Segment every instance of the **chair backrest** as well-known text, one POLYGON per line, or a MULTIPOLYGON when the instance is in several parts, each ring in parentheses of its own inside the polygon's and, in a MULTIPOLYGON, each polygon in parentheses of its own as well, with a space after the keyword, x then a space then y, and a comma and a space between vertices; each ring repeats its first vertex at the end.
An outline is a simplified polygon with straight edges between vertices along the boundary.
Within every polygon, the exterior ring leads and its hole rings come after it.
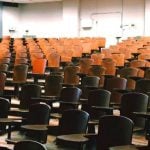
POLYGON ((146 69, 144 76, 146 79, 150 79, 150 69, 148 69, 147 71, 146 69))
POLYGON ((121 99, 121 103, 120 114, 129 118, 134 121, 135 126, 142 127, 146 126, 145 125, 145 120, 146 119, 137 117, 132 113, 135 112, 147 112, 148 102, 148 95, 142 93, 136 92, 128 92, 130 93, 123 94, 121 99))
MULTIPOLYGON (((135 68, 141 67, 145 67, 146 65, 146 61, 144 60, 134 60, 130 62, 130 66, 133 67, 137 67, 135 68)), ((139 68, 138 76, 143 77, 144 75, 144 71, 140 69, 139 68)))
POLYGON ((80 98, 82 92, 81 89, 80 89, 76 87, 65 87, 67 88, 63 88, 61 91, 60 95, 60 99, 61 101, 70 102, 77 102, 80 98))
POLYGON ((102 88, 104 83, 104 79, 105 71, 106 71, 105 67, 103 67, 98 65, 94 65, 90 67, 89 70, 88 75, 91 76, 96 76, 100 77, 100 85, 102 88))
POLYGON ((106 58, 102 60, 102 66, 106 68, 105 74, 110 75, 115 75, 116 73, 116 69, 115 65, 116 65, 114 61, 110 58, 106 58))
POLYGON ((63 83, 63 77, 60 75, 48 75, 45 80, 45 95, 52 96, 59 96, 62 88, 62 84, 60 83, 63 83))
POLYGON ((0 118, 7 118, 8 116, 9 109, 10 107, 10 103, 8 99, 0 97, 0 118))
POLYGON ((33 64, 32 62, 33 68, 32 72, 35 73, 40 74, 44 74, 45 72, 46 65, 47 61, 47 59, 41 59, 43 58, 39 59, 34 59, 33 64))
POLYGON ((100 76, 105 75, 105 70, 107 70, 103 67, 99 65, 94 65, 90 67, 89 70, 88 75, 91 76, 95 76, 102 77, 100 76))
POLYGON ((40 85, 32 84, 26 84, 22 86, 19 98, 20 100, 20 108, 26 109, 30 108, 28 107, 33 103, 31 102, 30 102, 32 97, 39 98, 41 95, 41 89, 40 85))
POLYGON ((100 118, 99 122, 99 126, 97 142, 97 150, 105 150, 109 148, 109 147, 116 146, 126 145, 130 145, 132 140, 133 125, 133 121, 126 117, 122 116, 117 116, 107 115, 109 116, 104 116, 100 118))
POLYGON ((62 118, 60 119, 59 128, 59 133, 60 135, 69 134, 73 134, 86 133, 88 121, 89 119, 89 114, 87 112, 80 110, 71 109, 69 110, 65 110, 62 114, 62 118))
POLYGON ((139 69, 134 67, 126 67, 119 70, 120 77, 128 79, 127 80, 127 89, 134 89, 135 87, 135 81, 127 77, 134 76, 138 76, 139 69))
POLYGON ((70 109, 75 109, 79 106, 77 105, 72 105, 68 103, 62 103, 65 102, 69 102, 71 103, 78 102, 82 93, 81 89, 80 89, 76 87, 65 87, 67 88, 63 88, 61 91, 59 100, 64 102, 60 103, 59 110, 60 114, 61 113, 65 110, 70 109))
POLYGON ((2 72, 0 72, 0 94, 3 94, 4 89, 6 80, 6 74, 2 72))
POLYGON ((88 99, 87 111, 85 108, 85 112, 86 110, 90 115, 90 119, 99 119, 99 117, 105 114, 106 114, 106 113, 99 110, 92 109, 92 106, 108 107, 109 107, 110 102, 111 92, 103 89, 96 89, 98 90, 93 90, 89 92, 88 99))
POLYGON ((132 67, 126 67, 119 70, 120 77, 122 77, 126 78, 132 76, 138 76, 138 70, 139 72, 138 68, 132 67))
POLYGON ((28 59, 26 58, 16 58, 15 61, 15 65, 23 64, 27 64, 28 63, 28 59))
POLYGON ((7 71, 8 71, 8 64, 3 63, 5 64, 0 64, 0 71, 3 71, 1 72, 5 71, 4 72, 7 71))
POLYGON ((14 150, 47 150, 47 148, 43 145, 40 143, 36 141, 30 140, 25 140, 17 142, 14 146, 14 150))
POLYGON ((64 69, 64 82, 65 84, 69 84, 78 85, 79 83, 79 76, 76 74, 80 72, 80 68, 77 66, 66 66, 64 69))
POLYGON ((14 82, 22 83, 26 82, 28 70, 28 65, 22 64, 14 66, 14 70, 13 79, 14 82))
POLYGON ((126 87, 127 79, 118 77, 111 77, 113 78, 108 78, 106 81, 105 79, 104 88, 105 89, 109 91, 114 91, 112 90, 116 88, 121 89, 126 89, 126 87))
POLYGON ((150 92, 150 79, 141 79, 136 82, 135 90, 139 92, 145 93, 150 92))
POLYGON ((58 53, 54 52, 48 55, 48 67, 55 68, 59 68, 60 66, 60 55, 58 53))
POLYGON ((87 76, 82 79, 82 83, 81 86, 84 87, 90 86, 93 87, 98 87, 99 85, 100 78, 96 76, 87 76))
POLYGON ((51 109, 49 105, 42 103, 38 103, 31 105, 29 108, 29 114, 27 119, 27 123, 30 124, 49 124, 50 114, 51 109))
POLYGON ((93 59, 89 58, 81 58, 79 62, 80 72, 83 73, 88 74, 88 71, 92 64, 93 63, 93 59))
POLYGON ((88 104, 92 106, 100 106, 109 107, 110 100, 111 92, 103 89, 96 89, 98 90, 93 90, 89 92, 88 99, 88 104))

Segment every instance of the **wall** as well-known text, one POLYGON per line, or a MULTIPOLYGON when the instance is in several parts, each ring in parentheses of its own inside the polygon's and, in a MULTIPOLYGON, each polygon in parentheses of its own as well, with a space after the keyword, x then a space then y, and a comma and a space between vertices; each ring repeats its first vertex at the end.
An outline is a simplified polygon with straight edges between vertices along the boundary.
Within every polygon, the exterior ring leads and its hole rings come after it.
POLYGON ((81 22, 87 20, 91 21, 91 26, 92 27, 87 30, 85 30, 81 25, 80 31, 80 35, 83 36, 89 35, 90 36, 105 36, 107 39, 107 45, 113 44, 113 43, 117 42, 116 37, 120 37, 125 38, 129 36, 134 36, 143 35, 144 33, 144 24, 145 26, 144 17, 145 13, 144 6, 144 0, 104 0, 106 1, 96 0, 91 1, 85 0, 81 0, 80 13, 81 22))
POLYGON ((0 1, 0 39, 2 36, 2 3, 0 1))
POLYGON ((64 36, 71 37, 78 37, 79 35, 79 0, 74 0, 72 1, 68 0, 64 0, 63 3, 63 36, 66 37, 64 36))
POLYGON ((123 3, 123 24, 126 25, 131 25, 129 26, 123 31, 123 35, 125 38, 129 36, 137 36, 144 35, 145 33, 145 16, 144 18, 145 14, 145 0, 133 0, 135 1, 129 0, 124 0, 123 3), (132 27, 131 24, 132 24, 136 25, 132 27))
POLYGON ((61 36, 63 30, 62 25, 62 2, 51 2, 50 3, 46 3, 26 4, 20 4, 19 7, 15 8, 11 7, 4 7, 3 10, 3 34, 9 34, 8 30, 11 28, 15 28, 16 32, 11 36, 17 37, 21 37, 24 35, 26 35, 26 32, 24 31, 29 30, 28 35, 35 35, 39 37, 57 37, 61 36), (5 19, 6 17, 7 19, 7 20, 5 19))
POLYGON ((145 0, 145 19, 144 17, 145 21, 145 34, 146 36, 150 36, 150 0, 145 0))
POLYGON ((98 0, 91 0, 93 1, 85 0, 72 0, 74 1, 67 0, 63 0, 58 2, 54 2, 31 4, 20 4, 18 8, 4 7, 3 10, 3 35, 9 34, 8 30, 11 28, 15 28, 16 32, 12 36, 16 37, 20 36, 21 37, 26 34, 25 30, 29 30, 29 35, 35 35, 39 37, 63 37, 92 36, 105 36, 107 39, 107 47, 111 44, 115 44, 117 42, 116 37, 121 36, 123 39, 129 36, 150 35, 150 28, 149 30, 150 23, 149 19, 150 13, 150 4, 149 0, 104 0, 106 1, 98 0))
POLYGON ((2 32, 4 36, 6 35, 10 35, 9 30, 11 29, 15 30, 15 33, 12 33, 11 36, 19 36, 19 31, 20 33, 19 27, 20 29, 21 23, 19 22, 20 18, 20 11, 19 7, 3 7, 2 16, 2 21, 3 19, 2 24, 3 29, 2 32))

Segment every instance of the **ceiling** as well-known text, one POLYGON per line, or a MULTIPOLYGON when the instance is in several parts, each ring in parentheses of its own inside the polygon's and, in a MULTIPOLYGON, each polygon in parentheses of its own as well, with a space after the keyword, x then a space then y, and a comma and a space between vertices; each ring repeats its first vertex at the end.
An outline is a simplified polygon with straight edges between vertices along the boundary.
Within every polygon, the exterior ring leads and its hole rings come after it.
POLYGON ((1 1, 6 2, 19 3, 33 3, 42 2, 46 2, 59 1, 63 1, 61 0, 0 0, 1 1))

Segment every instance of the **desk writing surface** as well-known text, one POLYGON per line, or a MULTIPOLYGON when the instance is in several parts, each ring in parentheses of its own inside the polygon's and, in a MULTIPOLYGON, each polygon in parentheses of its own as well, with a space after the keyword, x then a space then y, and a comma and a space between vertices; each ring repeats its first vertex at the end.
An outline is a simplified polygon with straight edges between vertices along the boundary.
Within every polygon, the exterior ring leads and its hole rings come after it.
POLYGON ((118 146, 109 148, 109 150, 139 150, 133 145, 127 145, 123 146, 118 146))

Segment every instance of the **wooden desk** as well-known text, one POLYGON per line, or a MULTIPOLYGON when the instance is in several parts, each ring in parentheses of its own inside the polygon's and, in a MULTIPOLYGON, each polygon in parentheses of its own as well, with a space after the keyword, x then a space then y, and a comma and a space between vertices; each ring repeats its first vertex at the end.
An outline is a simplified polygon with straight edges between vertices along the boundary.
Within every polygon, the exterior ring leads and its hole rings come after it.
POLYGON ((8 132, 7 139, 10 139, 11 137, 11 127, 12 125, 18 123, 14 120, 20 120, 20 118, 15 118, 17 119, 13 118, 0 118, 0 124, 7 125, 8 125, 8 132))
POLYGON ((109 150, 139 150, 133 145, 127 145, 123 146, 120 146, 110 147, 109 150))
MULTIPOLYGON (((132 113, 138 117, 142 117, 147 119, 146 126, 146 139, 148 140, 148 144, 149 145, 145 146, 145 149, 149 149, 150 150, 150 112, 134 112, 132 113)), ((142 149, 144 150, 144 148, 142 149)))
POLYGON ((26 132, 27 130, 26 135, 27 137, 32 138, 32 139, 44 144, 45 143, 47 142, 47 137, 48 125, 44 124, 40 125, 36 124, 31 124, 29 125, 24 125, 20 127, 23 129, 25 129, 26 132))
POLYGON ((85 144, 90 140, 84 136, 86 134, 70 134, 68 135, 61 135, 56 137, 56 142, 61 145, 61 144, 64 145, 65 145, 65 142, 68 146, 69 143, 77 144, 79 147, 79 149, 82 149, 84 144, 85 144))

